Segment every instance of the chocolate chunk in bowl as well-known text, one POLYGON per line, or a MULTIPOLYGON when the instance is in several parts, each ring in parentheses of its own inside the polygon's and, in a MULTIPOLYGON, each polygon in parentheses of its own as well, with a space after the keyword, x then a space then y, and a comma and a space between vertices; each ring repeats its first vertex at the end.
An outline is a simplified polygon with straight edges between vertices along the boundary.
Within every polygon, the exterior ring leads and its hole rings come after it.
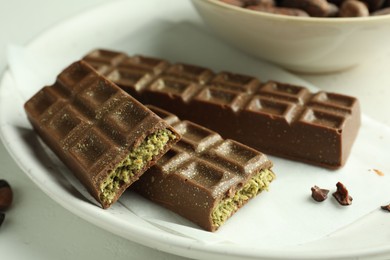
POLYGON ((216 131, 224 137, 236 140, 263 152, 324 167, 335 169, 344 165, 349 155, 360 125, 360 108, 358 100, 354 97, 321 91, 313 94, 305 87, 272 81, 263 83, 257 78, 246 75, 229 72, 214 73, 211 69, 189 64, 172 64, 162 59, 140 56, 129 57, 123 53, 105 50, 96 50, 86 55, 84 59, 118 85, 145 104, 151 104, 172 112, 181 118, 189 120, 216 131))
POLYGON ((126 188, 134 182, 168 150, 174 142, 178 141, 180 137, 175 130, 156 115, 113 83, 97 73, 90 65, 83 61, 79 61, 72 64, 59 74, 54 84, 43 88, 25 103, 25 110, 29 119, 35 130, 44 141, 64 163, 103 207, 107 208, 117 200, 126 188))
POLYGON ((182 135, 182 139, 177 143, 131 187, 145 197, 169 209, 195 223, 207 231, 216 231, 237 211, 250 200, 268 188, 275 176, 272 170, 272 162, 263 154, 249 147, 232 140, 224 139, 218 134, 206 128, 188 121, 182 121, 172 114, 153 106, 148 107, 174 127, 176 131, 182 135))
POLYGON ((192 0, 193 5, 205 23, 213 32, 227 43, 246 53, 262 60, 266 60, 279 66, 295 72, 312 73, 331 73, 349 69, 368 62, 387 53, 390 39, 390 19, 388 7, 382 0, 356 0, 340 1, 334 0, 330 1, 322 0, 290 0, 274 1, 274 5, 266 6, 255 2, 249 6, 237 4, 233 5, 221 0, 192 0), (317 17, 309 17, 303 14, 309 14, 317 17), (340 5, 349 2, 344 6, 340 5))

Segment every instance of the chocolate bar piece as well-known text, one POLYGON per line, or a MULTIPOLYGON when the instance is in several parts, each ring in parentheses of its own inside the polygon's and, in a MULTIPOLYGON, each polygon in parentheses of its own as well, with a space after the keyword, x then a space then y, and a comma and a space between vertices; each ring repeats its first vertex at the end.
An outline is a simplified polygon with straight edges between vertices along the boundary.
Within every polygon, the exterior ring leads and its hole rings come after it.
POLYGON ((218 134, 206 128, 189 121, 180 121, 176 116, 158 108, 149 106, 149 108, 170 124, 182 135, 182 139, 177 143, 152 167, 132 186, 137 192, 149 199, 171 210, 197 224, 204 229, 210 231, 215 231, 242 206, 262 191, 268 189, 270 182, 276 177, 271 169, 272 163, 265 155, 249 147, 229 139, 225 140, 218 134))
POLYGON ((171 64, 164 60, 140 56, 130 57, 123 53, 105 50, 94 50, 83 58, 85 60, 125 90, 144 103, 155 105, 171 112, 182 118, 198 123, 219 133, 225 138, 231 138, 266 153, 333 169, 343 166, 346 161, 358 132, 360 124, 360 107, 357 99, 349 96, 321 91, 317 93, 311 93, 307 88, 273 81, 262 83, 256 78, 250 76, 225 72, 215 73, 209 69, 187 64, 171 64))
POLYGON ((164 121, 113 83, 97 73, 93 68, 84 61, 80 61, 73 64, 60 73, 55 83, 42 89, 24 104, 28 118, 36 131, 46 143, 71 170, 74 174, 102 206, 103 208, 107 208, 116 201, 126 188, 139 178, 141 174, 156 162, 180 137, 175 130, 164 121))

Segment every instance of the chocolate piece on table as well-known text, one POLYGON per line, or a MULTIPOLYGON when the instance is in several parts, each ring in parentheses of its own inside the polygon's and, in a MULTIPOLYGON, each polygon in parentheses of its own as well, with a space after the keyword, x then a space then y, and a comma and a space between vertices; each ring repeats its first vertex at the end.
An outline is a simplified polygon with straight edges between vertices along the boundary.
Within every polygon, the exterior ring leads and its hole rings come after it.
POLYGON ((125 90, 145 104, 152 104, 174 113, 180 118, 189 120, 216 131, 225 138, 233 139, 266 153, 333 169, 343 166, 346 161, 358 132, 360 124, 360 107, 357 99, 349 96, 321 91, 316 93, 311 93, 304 87, 272 81, 262 84, 258 79, 245 75, 223 72, 216 74, 209 69, 187 64, 170 64, 165 60, 140 56, 129 57, 123 53, 105 50, 94 50, 83 58, 85 60, 125 90))
POLYGON ((13 192, 11 187, 7 181, 2 179, 0 179, 0 211, 5 211, 11 206, 13 199, 13 192))
POLYGON ((242 206, 262 191, 267 190, 270 183, 275 177, 271 169, 272 163, 265 155, 249 147, 229 139, 225 140, 218 134, 206 128, 188 121, 181 121, 174 115, 155 107, 148 107, 169 123, 182 135, 182 139, 177 143, 173 145, 171 149, 132 186, 137 192, 149 199, 171 210, 195 223, 204 229, 210 231, 215 231, 242 206))
POLYGON ((116 201, 125 189, 138 179, 140 175, 156 162, 180 137, 175 130, 164 121, 116 85, 97 73, 93 68, 84 61, 80 61, 73 64, 60 73, 55 83, 42 89, 25 103, 25 109, 29 119, 35 130, 45 142, 70 169, 74 174, 102 206, 103 208, 107 208, 116 201))
POLYGON ((4 221, 5 217, 5 213, 1 212, 0 213, 0 228, 1 226, 4 221))

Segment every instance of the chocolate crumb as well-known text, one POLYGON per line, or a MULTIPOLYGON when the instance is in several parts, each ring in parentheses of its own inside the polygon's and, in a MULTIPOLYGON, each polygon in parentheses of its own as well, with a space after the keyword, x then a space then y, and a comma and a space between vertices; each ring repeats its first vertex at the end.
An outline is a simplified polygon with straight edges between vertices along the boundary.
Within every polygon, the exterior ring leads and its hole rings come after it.
POLYGON ((314 200, 318 202, 321 202, 327 199, 327 196, 329 192, 330 191, 326 189, 322 189, 317 186, 315 186, 311 188, 312 194, 313 195, 311 195, 314 200))
POLYGON ((345 186, 340 182, 336 183, 337 191, 333 193, 334 198, 338 201, 340 205, 347 206, 352 204, 353 197, 349 196, 349 193, 345 186))
POLYGON ((384 173, 381 171, 377 169, 372 169, 376 174, 380 176, 384 176, 384 173))
POLYGON ((381 209, 382 209, 386 211, 390 212, 390 204, 382 206, 381 205, 381 209))

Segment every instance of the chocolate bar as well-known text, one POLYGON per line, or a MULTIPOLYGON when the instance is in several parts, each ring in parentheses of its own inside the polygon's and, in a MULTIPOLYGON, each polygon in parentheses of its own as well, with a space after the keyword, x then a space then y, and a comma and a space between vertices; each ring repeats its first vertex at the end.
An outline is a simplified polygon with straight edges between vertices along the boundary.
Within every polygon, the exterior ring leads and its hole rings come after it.
POLYGON ((225 140, 218 134, 206 128, 189 121, 180 121, 177 116, 155 107, 148 107, 166 121, 183 137, 180 141, 173 145, 169 151, 161 157, 159 161, 144 174, 131 188, 147 198, 171 210, 195 223, 204 229, 210 231, 215 231, 242 206, 261 192, 268 189, 270 182, 276 177, 271 168, 272 164, 265 155, 249 147, 229 139, 225 140))
POLYGON ((124 53, 106 50, 95 50, 85 56, 84 60, 143 103, 155 105, 171 112, 184 119, 192 121, 214 130, 226 138, 233 139, 266 153, 328 168, 335 169, 344 165, 349 155, 360 125, 360 108, 358 100, 354 97, 322 91, 313 94, 305 87, 272 81, 261 83, 259 79, 250 76, 225 72, 215 73, 210 69, 188 64, 172 64, 162 59, 140 56, 129 57, 124 53))
POLYGON ((118 199, 125 189, 135 181, 167 151, 181 136, 163 120, 117 86, 99 74, 89 65, 84 60, 73 64, 60 73, 53 85, 44 87, 29 100, 25 104, 25 110, 31 123, 36 131, 45 142, 70 169, 96 200, 101 204, 103 208, 107 208, 118 199))

